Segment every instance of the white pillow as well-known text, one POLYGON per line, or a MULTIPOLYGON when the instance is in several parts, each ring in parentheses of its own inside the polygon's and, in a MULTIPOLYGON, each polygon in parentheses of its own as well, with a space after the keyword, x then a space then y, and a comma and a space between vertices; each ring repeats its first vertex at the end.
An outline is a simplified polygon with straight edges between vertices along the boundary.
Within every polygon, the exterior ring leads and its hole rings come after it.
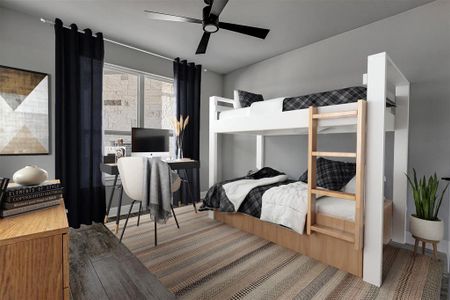
POLYGON ((343 189, 343 192, 348 193, 355 194, 356 192, 356 176, 355 176, 347 183, 343 189))

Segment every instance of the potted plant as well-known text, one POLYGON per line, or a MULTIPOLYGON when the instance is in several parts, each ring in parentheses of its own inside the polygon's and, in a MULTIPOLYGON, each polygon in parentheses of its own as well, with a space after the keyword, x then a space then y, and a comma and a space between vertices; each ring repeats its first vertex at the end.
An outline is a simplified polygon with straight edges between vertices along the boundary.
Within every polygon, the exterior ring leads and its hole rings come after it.
POLYGON ((444 222, 437 217, 445 193, 448 187, 448 184, 438 196, 439 182, 436 175, 430 176, 427 181, 425 176, 418 180, 416 175, 416 171, 413 168, 413 179, 406 175, 412 190, 416 210, 416 214, 410 216, 410 229, 412 236, 431 241, 439 241, 443 239, 444 231, 444 222))

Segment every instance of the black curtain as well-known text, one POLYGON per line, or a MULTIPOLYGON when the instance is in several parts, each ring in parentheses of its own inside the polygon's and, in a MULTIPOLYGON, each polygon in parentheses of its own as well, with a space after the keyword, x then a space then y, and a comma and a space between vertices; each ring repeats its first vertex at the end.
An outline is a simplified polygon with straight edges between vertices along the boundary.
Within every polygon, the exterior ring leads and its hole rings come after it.
POLYGON ((101 172, 99 168, 102 156, 102 86, 104 47, 104 41, 101 33, 97 33, 95 38, 89 28, 80 33, 74 23, 69 28, 65 28, 61 20, 55 19, 55 80, 56 84, 55 109, 56 122, 55 129, 55 165, 56 177, 61 179, 64 189, 64 199, 68 215, 69 225, 74 228, 78 228, 82 224, 92 224, 92 222, 103 222, 105 211, 105 197, 102 182, 101 172))
MULTIPOLYGON (((189 63, 185 60, 181 60, 177 58, 173 62, 174 74, 174 85, 177 108, 177 118, 179 119, 181 115, 185 118, 189 116, 190 120, 185 133, 183 144, 183 149, 184 157, 196 160, 200 160, 200 108, 201 86, 201 73, 202 67, 193 63, 189 63)), ((200 200, 200 186, 199 169, 187 170, 188 179, 191 184, 193 197, 196 201, 200 200)), ((183 187, 182 192, 183 194, 182 198, 185 203, 190 202, 186 188, 188 187, 183 187)), ((186 174, 181 173, 182 176, 186 174)))

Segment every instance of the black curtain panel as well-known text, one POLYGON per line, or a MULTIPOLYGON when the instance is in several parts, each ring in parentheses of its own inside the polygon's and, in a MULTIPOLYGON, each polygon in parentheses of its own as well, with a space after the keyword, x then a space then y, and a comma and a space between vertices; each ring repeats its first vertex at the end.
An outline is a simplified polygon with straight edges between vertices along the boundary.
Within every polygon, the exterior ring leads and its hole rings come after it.
MULTIPOLYGON (((189 116, 190 118, 189 124, 186 130, 183 143, 183 149, 184 157, 196 160, 200 160, 200 108, 201 86, 201 73, 202 67, 193 63, 189 63, 185 60, 181 60, 177 58, 173 62, 174 72, 174 85, 177 108, 177 118, 189 116)), ((188 179, 191 184, 193 197, 197 202, 200 198, 200 185, 199 170, 195 169, 186 171, 188 179)), ((186 185, 182 190, 182 201, 186 204, 192 200, 188 196, 188 191, 186 185)), ((184 172, 181 172, 181 176, 185 176, 184 172)), ((176 202, 177 197, 174 197, 176 202)))
POLYGON ((103 222, 105 211, 105 198, 101 172, 99 168, 102 156, 102 86, 104 47, 104 41, 101 33, 97 33, 95 38, 89 28, 80 33, 74 23, 69 28, 65 28, 61 20, 55 19, 55 27, 55 89, 56 93, 55 100, 55 145, 56 149, 55 153, 56 177, 60 179, 64 187, 64 199, 68 215, 69 225, 74 228, 78 228, 82 224, 92 224, 92 222, 103 222))

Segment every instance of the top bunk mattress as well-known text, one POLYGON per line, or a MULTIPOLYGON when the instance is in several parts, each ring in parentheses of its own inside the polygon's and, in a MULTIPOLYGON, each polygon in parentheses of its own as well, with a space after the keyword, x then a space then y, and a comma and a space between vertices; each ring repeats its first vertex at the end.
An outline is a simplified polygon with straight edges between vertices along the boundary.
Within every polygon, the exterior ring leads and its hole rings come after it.
POLYGON ((298 110, 309 108, 311 106, 325 106, 343 104, 354 103, 361 99, 366 100, 366 88, 357 86, 331 91, 316 93, 302 96, 286 98, 284 97, 260 101, 252 103, 250 107, 240 108, 223 111, 219 114, 219 119, 223 120, 241 117, 256 116, 273 115, 274 112, 278 112, 298 110))

